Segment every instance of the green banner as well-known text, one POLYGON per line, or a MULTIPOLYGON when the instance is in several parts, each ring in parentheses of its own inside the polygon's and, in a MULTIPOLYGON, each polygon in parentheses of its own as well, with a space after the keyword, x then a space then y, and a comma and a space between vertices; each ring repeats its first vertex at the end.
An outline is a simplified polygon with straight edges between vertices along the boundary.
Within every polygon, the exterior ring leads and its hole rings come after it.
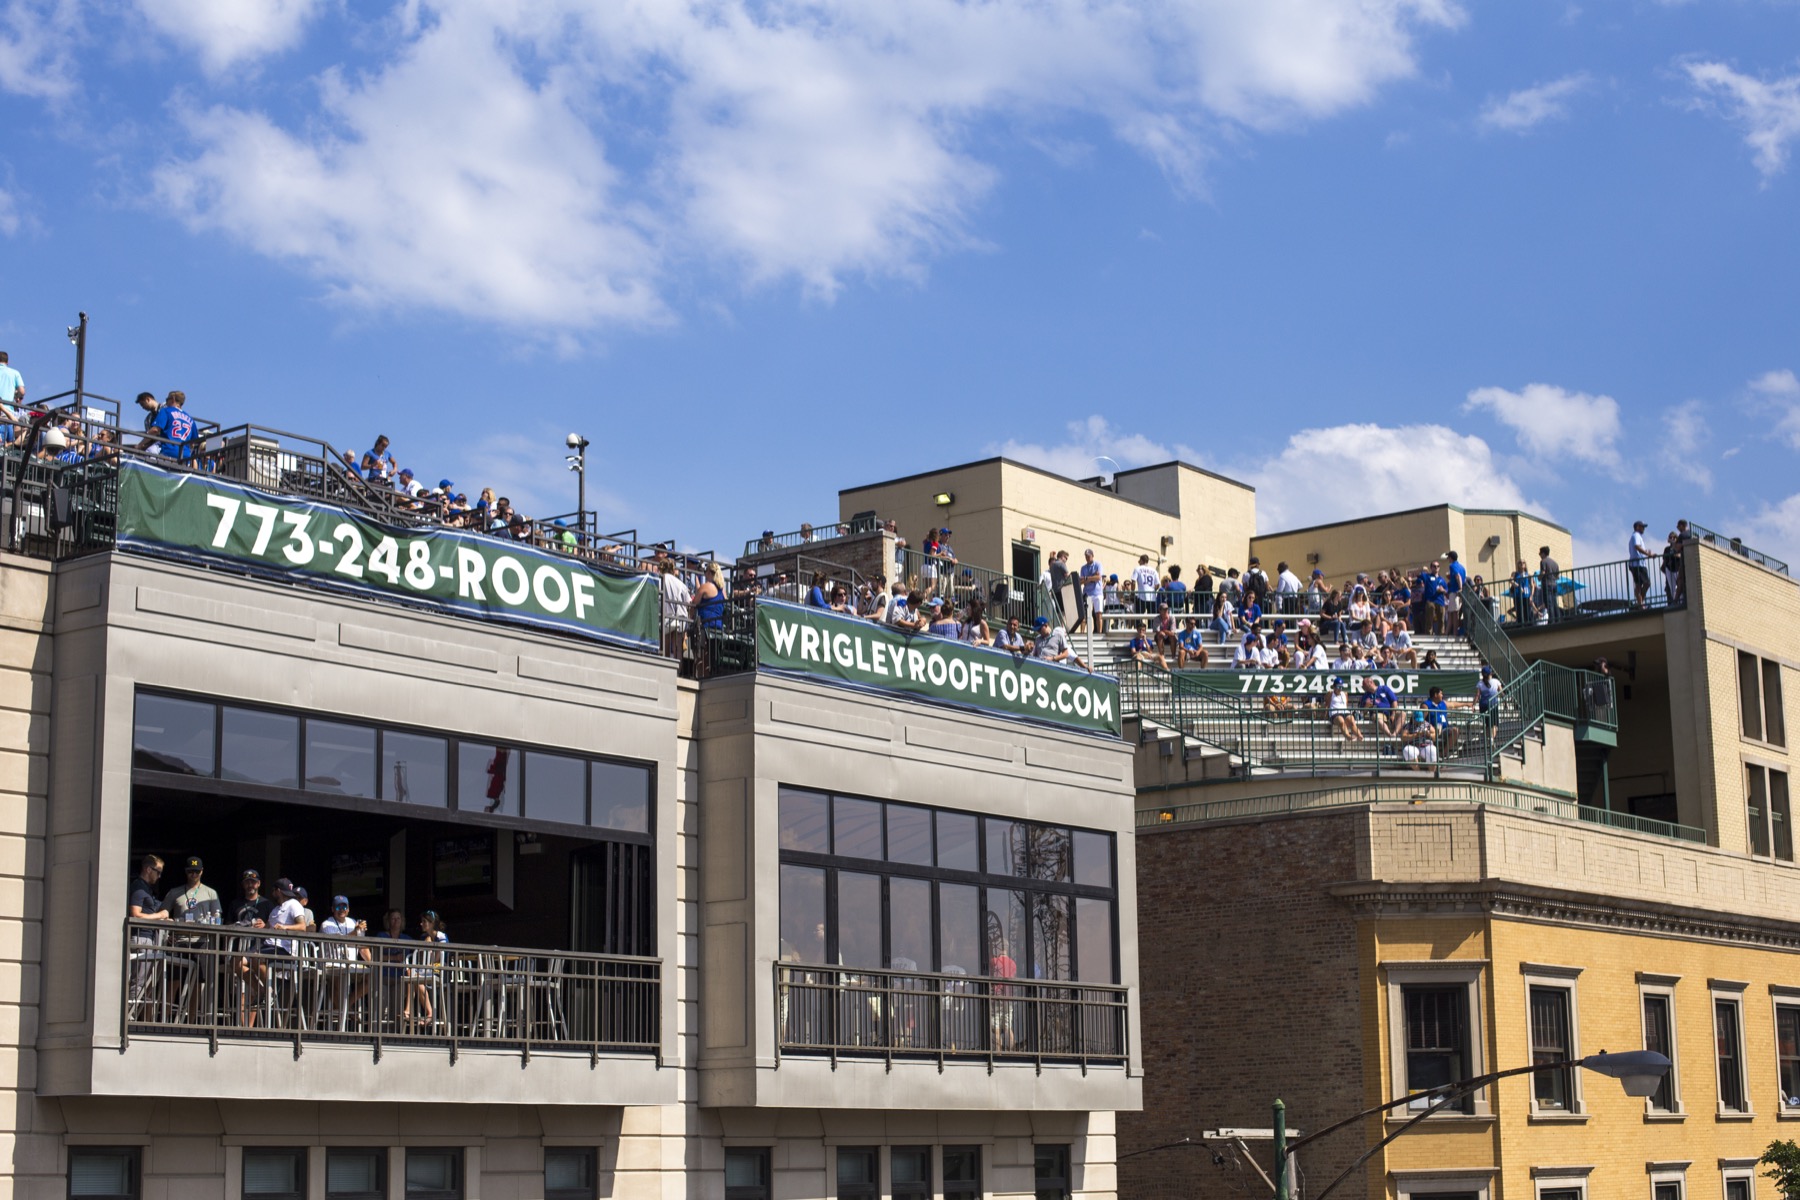
POLYGON ((1333 679, 1343 679, 1352 695, 1363 691, 1363 678, 1371 677, 1388 686, 1402 699, 1409 697, 1426 698, 1432 687, 1441 687, 1448 698, 1473 698, 1480 676, 1474 671, 1299 671, 1202 669, 1174 671, 1179 690, 1256 697, 1273 695, 1320 696, 1328 694, 1333 679))
POLYGON ((269 493, 205 474, 166 470, 128 459, 120 464, 116 543, 122 549, 194 561, 226 562, 256 573, 496 620, 527 624, 637 648, 659 645, 660 589, 651 576, 612 576, 568 556, 471 531, 388 526, 343 508, 269 493))
POLYGON ((869 691, 903 696, 1088 732, 1120 736, 1121 722, 1117 679, 925 634, 910 634, 855 617, 797 605, 759 599, 756 609, 758 669, 815 679, 869 691))

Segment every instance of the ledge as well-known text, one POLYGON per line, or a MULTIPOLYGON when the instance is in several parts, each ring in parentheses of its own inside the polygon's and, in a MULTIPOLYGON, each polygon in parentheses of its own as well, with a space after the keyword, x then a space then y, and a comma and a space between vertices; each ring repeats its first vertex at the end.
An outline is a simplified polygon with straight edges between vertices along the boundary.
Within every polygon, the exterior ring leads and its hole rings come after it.
POLYGON ((1590 1114, 1584 1113, 1534 1113, 1527 1117, 1528 1124, 1557 1125, 1555 1124, 1578 1125, 1586 1124, 1590 1119, 1590 1114))
POLYGON ((1685 1122, 1689 1115, 1685 1112, 1648 1112, 1643 1115, 1643 1122, 1648 1123, 1678 1123, 1685 1122))

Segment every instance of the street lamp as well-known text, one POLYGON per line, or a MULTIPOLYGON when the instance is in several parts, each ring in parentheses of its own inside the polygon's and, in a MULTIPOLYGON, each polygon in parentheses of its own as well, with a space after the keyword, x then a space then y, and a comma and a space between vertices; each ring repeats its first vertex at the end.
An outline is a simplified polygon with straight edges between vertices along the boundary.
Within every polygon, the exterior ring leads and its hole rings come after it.
POLYGON ((565 444, 573 453, 565 456, 571 470, 578 475, 578 519, 577 523, 580 533, 585 536, 586 532, 585 485, 585 453, 590 443, 578 433, 571 432, 566 437, 565 444))
POLYGON ((1568 1059, 1493 1072, 1402 1097, 1360 1112, 1288 1144, 1285 1136, 1285 1104, 1279 1099, 1274 1102, 1275 1200, 1289 1200, 1287 1169, 1289 1155, 1317 1139, 1363 1119, 1408 1104, 1423 1101, 1428 1106, 1370 1148, 1313 1198, 1323 1200, 1335 1187, 1396 1138, 1446 1106, 1499 1079, 1578 1066, 1620 1080, 1627 1096, 1643 1098, 1653 1094, 1673 1064, 1669 1058, 1657 1052, 1643 1050, 1613 1053, 1602 1052, 1579 1059, 1568 1059))

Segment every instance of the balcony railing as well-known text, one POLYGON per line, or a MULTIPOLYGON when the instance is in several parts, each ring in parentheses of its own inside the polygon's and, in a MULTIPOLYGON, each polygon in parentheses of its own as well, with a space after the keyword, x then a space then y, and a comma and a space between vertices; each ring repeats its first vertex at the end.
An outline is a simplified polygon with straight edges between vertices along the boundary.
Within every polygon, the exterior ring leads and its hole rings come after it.
POLYGON ((659 1055, 661 960, 571 952, 253 930, 242 927, 127 919, 125 928, 120 1041, 143 1035, 203 1038, 215 1049, 222 1040, 290 1044, 296 1057, 309 1045, 369 1046, 377 1059, 386 1045, 442 1047, 452 1059, 469 1050, 517 1053, 527 1063, 533 1054, 659 1055))
POLYGON ((1785 562, 1744 545, 1741 538, 1728 537, 1695 523, 1690 522, 1691 535, 1697 540, 1738 555, 1783 574, 1789 574, 1789 565, 1785 562))
POLYGON ((826 542, 849 536, 873 533, 881 527, 880 521, 871 513, 849 521, 834 521, 814 525, 804 523, 799 530, 779 534, 771 533, 760 538, 746 540, 743 556, 752 557, 785 549, 804 549, 826 542))
POLYGON ((969 976, 965 974, 861 969, 777 963, 774 976, 777 1043, 780 1054, 839 1059, 911 1060, 950 1061, 1021 1062, 1048 1065, 1122 1065, 1128 1058, 1128 990, 1122 986, 969 976))
POLYGON ((1488 586, 1496 599, 1492 612, 1515 632, 1559 624, 1685 608, 1682 573, 1678 572, 1672 585, 1662 568, 1660 552, 1645 559, 1640 579, 1626 560, 1571 568, 1561 571, 1554 583, 1547 584, 1540 573, 1532 573, 1528 588, 1506 580, 1488 586))

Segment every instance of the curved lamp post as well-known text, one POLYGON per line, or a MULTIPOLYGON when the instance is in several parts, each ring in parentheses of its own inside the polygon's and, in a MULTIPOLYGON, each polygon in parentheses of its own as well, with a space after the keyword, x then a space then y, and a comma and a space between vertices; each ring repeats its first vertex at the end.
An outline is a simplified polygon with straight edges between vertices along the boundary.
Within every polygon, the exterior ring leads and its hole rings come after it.
POLYGON ((1670 1058, 1652 1051, 1640 1050, 1614 1053, 1602 1052, 1579 1059, 1568 1059, 1493 1072, 1398 1098, 1353 1115, 1288 1144, 1285 1132, 1285 1105, 1279 1099, 1274 1102, 1274 1140, 1276 1181, 1275 1200, 1289 1200, 1287 1169, 1289 1155, 1311 1142, 1361 1120, 1407 1104, 1423 1101, 1428 1105, 1399 1128, 1379 1140, 1312 1199, 1322 1200, 1336 1187, 1384 1147, 1428 1117, 1477 1090, 1499 1079, 1578 1066, 1620 1080, 1628 1097, 1650 1097, 1672 1066, 1670 1058))

